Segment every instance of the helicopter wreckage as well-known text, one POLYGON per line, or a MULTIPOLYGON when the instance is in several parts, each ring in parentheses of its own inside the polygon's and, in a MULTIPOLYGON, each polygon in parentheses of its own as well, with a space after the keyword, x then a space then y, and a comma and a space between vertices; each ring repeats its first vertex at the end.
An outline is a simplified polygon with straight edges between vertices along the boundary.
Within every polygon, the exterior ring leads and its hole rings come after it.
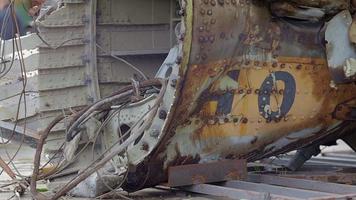
POLYGON ((356 2, 345 0, 321 0, 317 1, 295 0, 259 0, 121 0, 103 0, 99 1, 63 0, 59 7, 37 18, 35 22, 35 32, 12 40, 3 41, 3 62, 13 67, 1 83, 0 118, 5 123, 16 122, 16 128, 27 127, 27 134, 40 131, 35 159, 35 169, 30 181, 31 193, 39 199, 44 197, 36 191, 36 181, 43 179, 54 181, 65 179, 64 183, 53 189, 55 193, 52 200, 68 193, 79 196, 95 197, 111 188, 121 187, 129 192, 166 182, 168 167, 188 164, 205 163, 227 159, 244 159, 254 161, 298 149, 297 157, 290 164, 290 169, 296 169, 313 155, 318 154, 320 145, 331 145, 338 139, 343 139, 355 150, 356 88, 356 21, 352 19, 356 2), (24 94, 27 100, 16 90, 25 80, 18 78, 19 69, 26 67, 27 88, 24 94), (51 161, 44 166, 40 164, 42 153, 51 161), (10 44, 21 41, 21 50, 10 44), (29 104, 17 109, 17 102, 29 104))

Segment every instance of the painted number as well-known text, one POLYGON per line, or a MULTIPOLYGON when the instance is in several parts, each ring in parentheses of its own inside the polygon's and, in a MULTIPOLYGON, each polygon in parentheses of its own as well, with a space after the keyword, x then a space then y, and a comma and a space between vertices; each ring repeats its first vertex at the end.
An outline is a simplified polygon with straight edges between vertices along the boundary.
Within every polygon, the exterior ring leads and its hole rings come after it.
POLYGON ((290 73, 281 71, 277 71, 269 75, 264 81, 260 89, 260 93, 258 99, 259 113, 265 118, 269 120, 277 120, 287 115, 291 108, 293 104, 295 99, 296 89, 296 83, 294 77, 290 73), (285 87, 283 93, 283 100, 280 106, 279 105, 279 110, 275 111, 271 110, 270 100, 274 89, 276 81, 280 81, 284 82, 285 87))
MULTIPOLYGON (((259 113, 265 118, 269 120, 276 120, 288 114, 293 104, 295 99, 296 89, 296 83, 294 78, 289 72, 278 71, 271 74, 265 79, 260 88, 260 92, 258 98, 259 113), (278 81, 282 81, 285 86, 283 92, 283 100, 278 110, 275 111, 271 110, 270 104, 272 92, 275 88, 274 84, 278 81)), ((222 115, 227 115, 231 113, 233 104, 234 96, 234 92, 227 92, 216 99, 218 102, 216 115, 222 115)), ((240 72, 239 70, 236 70, 228 72, 228 76, 232 79, 238 82, 240 72)))

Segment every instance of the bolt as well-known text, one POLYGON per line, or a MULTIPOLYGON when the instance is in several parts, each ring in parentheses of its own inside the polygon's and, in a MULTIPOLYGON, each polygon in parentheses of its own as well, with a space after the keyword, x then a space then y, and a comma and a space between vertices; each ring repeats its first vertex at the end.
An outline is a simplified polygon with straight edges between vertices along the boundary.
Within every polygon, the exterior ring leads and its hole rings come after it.
POLYGON ((182 57, 180 56, 178 56, 176 60, 176 64, 179 64, 177 65, 181 64, 182 60, 182 57))
POLYGON ((159 136, 160 132, 160 131, 156 129, 152 129, 154 130, 151 130, 150 135, 152 137, 157 138, 159 136))
POLYGON ((171 82, 171 86, 175 88, 177 84, 177 79, 173 79, 171 82))
POLYGON ((149 151, 149 144, 146 142, 145 141, 142 145, 141 149, 144 151, 149 151))
POLYGON ((162 109, 159 113, 159 119, 165 120, 167 117, 167 112, 163 110, 162 109))

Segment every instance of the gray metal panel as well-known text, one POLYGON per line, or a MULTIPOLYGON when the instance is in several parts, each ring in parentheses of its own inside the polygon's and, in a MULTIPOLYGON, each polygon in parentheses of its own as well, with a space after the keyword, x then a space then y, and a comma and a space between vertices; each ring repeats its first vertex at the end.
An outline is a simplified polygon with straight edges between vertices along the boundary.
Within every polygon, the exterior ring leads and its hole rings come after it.
POLYGON ((98 31, 98 43, 102 46, 108 51, 123 52, 130 52, 129 54, 134 55, 132 54, 138 55, 142 52, 163 52, 168 53, 170 46, 170 28, 168 23, 163 25, 139 25, 135 26, 131 25, 127 26, 104 27, 100 27, 98 31))
POLYGON ((99 24, 164 24, 169 23, 170 15, 170 0, 107 0, 105 1, 100 1, 98 8, 100 14, 99 24))
POLYGON ((86 87, 76 87, 74 88, 68 88, 59 90, 55 90, 51 91, 41 92, 39 98, 40 99, 39 104, 39 110, 40 112, 47 111, 60 110, 73 107, 83 106, 88 104, 88 95, 86 89, 86 87))
POLYGON ((80 4, 66 4, 58 10, 54 11, 51 15, 47 16, 45 20, 40 23, 40 26, 49 27, 67 27, 80 26, 84 26, 83 19, 84 14, 85 16, 85 8, 82 4, 78 3, 80 4))
POLYGON ((47 49, 40 48, 40 58, 39 63, 40 61, 38 68, 41 69, 60 68, 76 66, 80 66, 83 65, 82 56, 84 53, 84 47, 82 46, 74 46, 70 47, 65 47, 57 49, 47 49))
MULTIPOLYGON (((98 59, 99 71, 99 77, 100 83, 130 83, 133 76, 136 72, 124 63, 113 58, 106 57, 98 59)), ((148 77, 153 77, 158 70, 162 62, 162 59, 164 59, 165 55, 148 55, 144 56, 136 56, 122 57, 131 63, 145 73, 148 77)))
POLYGON ((38 90, 43 92, 47 90, 51 90, 67 88, 75 87, 80 86, 85 86, 86 84, 87 77, 86 76, 85 68, 82 66, 77 66, 79 67, 57 68, 55 69, 39 70, 40 82, 42 84, 39 84, 38 90))

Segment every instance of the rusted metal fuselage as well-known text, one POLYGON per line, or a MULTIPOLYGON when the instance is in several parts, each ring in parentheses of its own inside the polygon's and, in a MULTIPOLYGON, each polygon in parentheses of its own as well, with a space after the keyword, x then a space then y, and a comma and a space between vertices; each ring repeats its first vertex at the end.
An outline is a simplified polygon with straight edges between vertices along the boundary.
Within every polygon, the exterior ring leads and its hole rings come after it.
POLYGON ((194 0, 187 1, 184 10, 184 24, 183 55, 180 61, 179 77, 175 101, 167 119, 165 135, 151 155, 128 180, 127 187, 133 190, 142 185, 142 180, 147 180, 144 185, 153 185, 165 180, 168 167, 178 165, 209 162, 222 159, 245 158, 251 161, 293 150, 306 146, 338 132, 340 135, 345 129, 352 129, 352 126, 334 118, 333 113, 338 105, 356 97, 356 87, 353 83, 330 87, 331 77, 328 67, 321 32, 322 23, 293 21, 274 18, 269 11, 268 3, 260 1, 214 1, 194 0), (139 171, 144 175, 141 179, 139 171))

